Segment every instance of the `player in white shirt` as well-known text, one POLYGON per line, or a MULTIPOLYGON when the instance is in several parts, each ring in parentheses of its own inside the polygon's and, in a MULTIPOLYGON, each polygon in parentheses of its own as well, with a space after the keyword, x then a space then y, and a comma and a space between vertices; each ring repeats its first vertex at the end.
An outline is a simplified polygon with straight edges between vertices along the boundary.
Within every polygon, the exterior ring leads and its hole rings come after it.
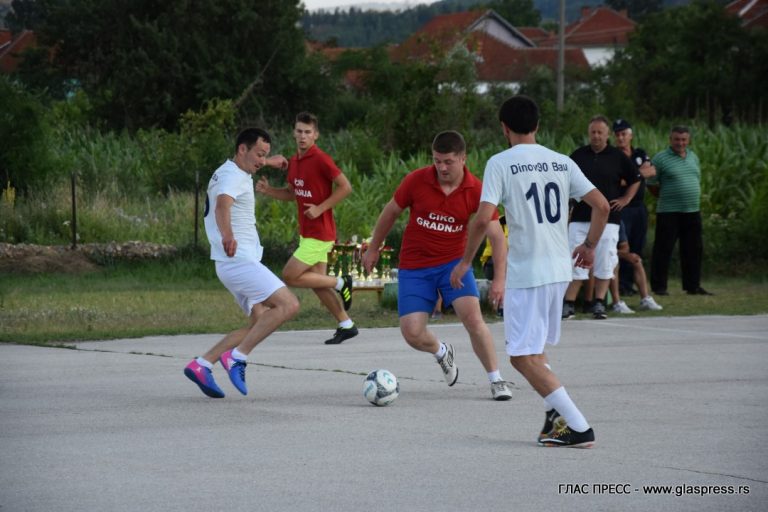
POLYGON ((245 379, 246 359, 253 348, 299 311, 299 302, 282 281, 260 262, 263 251, 256 228, 253 174, 266 165, 286 169, 288 160, 279 155, 268 157, 272 140, 266 131, 256 128, 247 128, 238 135, 235 146, 236 152, 232 160, 228 160, 213 173, 208 186, 204 217, 205 228, 211 247, 211 259, 215 261, 217 275, 249 318, 249 325, 227 335, 205 354, 189 363, 184 370, 185 375, 199 386, 203 393, 214 398, 221 398, 225 395, 213 378, 212 369, 217 360, 221 362, 234 385, 243 395, 247 394, 245 379))
POLYGON ((499 114, 503 132, 511 148, 493 156, 488 162, 484 174, 480 208, 470 224, 466 251, 461 261, 454 269, 451 277, 452 285, 458 288, 462 276, 469 270, 488 223, 500 203, 504 205, 508 230, 508 250, 505 294, 491 297, 495 302, 503 299, 506 347, 512 366, 521 373, 544 399, 547 412, 544 426, 538 440, 541 446, 564 446, 588 448, 594 446, 594 433, 550 367, 544 351, 545 343, 555 345, 559 342, 563 295, 572 276, 572 264, 589 269, 594 259, 594 248, 607 221, 610 206, 604 196, 589 182, 575 163, 568 157, 538 145, 535 138, 539 122, 539 110, 535 102, 526 96, 514 96, 502 105, 499 114), (583 243, 570 252, 568 241, 568 203, 570 198, 584 201, 592 207, 591 227, 583 243))

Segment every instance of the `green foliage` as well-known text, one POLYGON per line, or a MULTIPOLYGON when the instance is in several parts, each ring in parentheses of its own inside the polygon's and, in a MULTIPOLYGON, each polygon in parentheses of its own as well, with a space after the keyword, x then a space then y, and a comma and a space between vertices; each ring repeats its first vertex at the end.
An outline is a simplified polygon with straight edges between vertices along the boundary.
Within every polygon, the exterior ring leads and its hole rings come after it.
POLYGON ((487 4, 489 9, 493 9, 511 24, 516 27, 524 27, 526 26, 535 27, 539 25, 541 21, 541 17, 540 13, 535 7, 533 0, 495 0, 487 4))
POLYGON ((471 54, 463 47, 459 47, 446 54, 436 51, 431 59, 392 64, 380 48, 369 53, 367 86, 371 97, 376 99, 365 119, 365 128, 379 135, 381 144, 387 150, 397 150, 409 155, 428 146, 437 132, 448 129, 466 132, 472 127, 475 111, 481 100, 474 90, 476 74, 471 54))
MULTIPOLYGON (((315 91, 322 75, 316 68, 307 74, 314 61, 304 59, 303 39, 296 25, 299 19, 298 1, 270 0, 171 0, 162 2, 109 0, 94 2, 90 0, 38 0, 35 4, 34 14, 19 21, 34 29, 43 46, 56 48, 49 63, 37 62, 38 68, 45 63, 50 70, 48 88, 54 90, 61 88, 63 79, 71 80, 88 93, 97 114, 111 128, 135 130, 154 126, 175 127, 181 113, 191 109, 196 110, 213 98, 238 98, 245 89, 252 93, 243 98, 243 106, 257 112, 267 111, 286 116, 292 114, 296 104, 284 98, 295 98, 309 89, 315 91), (302 85, 297 76, 306 76, 311 79, 302 85)), ((37 69, 38 86, 45 69, 37 69)))
POLYGON ((57 167, 49 146, 49 127, 43 106, 39 98, 27 92, 24 88, 10 80, 7 75, 0 75, 0 159, 0 188, 6 188, 8 182, 22 194, 34 187, 43 185, 57 167))
POLYGON ((705 120, 711 127, 721 118, 728 123, 732 120, 765 121, 768 101, 768 92, 763 83, 768 73, 768 37, 765 30, 747 31, 742 27, 738 18, 725 12, 721 5, 711 0, 698 0, 687 6, 674 8, 648 16, 631 37, 628 47, 618 54, 609 68, 608 88, 620 87, 618 93, 635 98, 637 113, 645 119, 650 120, 673 117, 697 118, 705 120))
POLYGON ((618 11, 626 9, 630 18, 637 21, 644 19, 648 15, 661 11, 663 4, 663 0, 604 0, 606 5, 618 11))

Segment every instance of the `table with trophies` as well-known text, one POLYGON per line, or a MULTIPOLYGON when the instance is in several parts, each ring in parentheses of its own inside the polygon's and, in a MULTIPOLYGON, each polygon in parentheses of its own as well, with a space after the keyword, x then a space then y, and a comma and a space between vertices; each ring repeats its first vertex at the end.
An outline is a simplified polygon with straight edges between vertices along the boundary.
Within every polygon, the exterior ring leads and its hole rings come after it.
POLYGON ((361 291, 365 290, 376 291, 380 302, 386 284, 397 282, 397 269, 391 267, 393 251, 391 247, 386 246, 381 249, 379 260, 371 273, 366 272, 362 264, 362 256, 368 248, 368 242, 364 239, 360 244, 355 235, 350 240, 344 243, 336 243, 328 256, 328 263, 327 267, 329 275, 339 276, 344 275, 351 275, 353 279, 353 291, 361 291))

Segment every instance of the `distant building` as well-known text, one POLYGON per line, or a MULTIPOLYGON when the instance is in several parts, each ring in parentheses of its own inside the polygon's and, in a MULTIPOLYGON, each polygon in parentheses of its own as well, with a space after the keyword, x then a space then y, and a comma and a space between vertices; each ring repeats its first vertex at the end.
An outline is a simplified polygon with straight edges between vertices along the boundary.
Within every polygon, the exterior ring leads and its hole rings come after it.
POLYGON ((726 11, 741 18, 742 22, 742 26, 746 29, 751 29, 760 28, 764 29, 768 28, 768 0, 735 0, 725 6, 726 11))
MULTIPOLYGON (((612 59, 617 49, 627 46, 629 36, 636 28, 636 23, 628 17, 626 9, 617 11, 605 6, 598 7, 582 7, 580 19, 566 26, 565 31, 565 43, 567 47, 576 47, 582 49, 591 67, 603 65, 612 59)), ((555 47, 559 44, 557 34, 552 33, 548 38, 537 39, 538 46, 545 47, 555 47)), ((534 30, 532 29, 519 29, 523 30, 534 30)))
POLYGON ((37 40, 33 31, 25 30, 14 36, 9 29, 0 29, 0 73, 9 74, 15 72, 22 58, 21 55, 26 48, 32 48, 37 46, 37 40))
MULTIPOLYGON (((513 26, 493 10, 447 14, 435 17, 390 52, 393 61, 428 60, 448 53, 459 47, 465 47, 471 54, 476 64, 478 90, 483 93, 491 85, 506 85, 514 88, 527 78, 529 72, 536 67, 543 66, 556 70, 558 51, 557 47, 539 47, 535 41, 546 37, 546 31, 531 29, 519 29, 513 26)), ((590 67, 584 53, 580 48, 566 48, 565 61, 568 68, 585 71, 590 67)))

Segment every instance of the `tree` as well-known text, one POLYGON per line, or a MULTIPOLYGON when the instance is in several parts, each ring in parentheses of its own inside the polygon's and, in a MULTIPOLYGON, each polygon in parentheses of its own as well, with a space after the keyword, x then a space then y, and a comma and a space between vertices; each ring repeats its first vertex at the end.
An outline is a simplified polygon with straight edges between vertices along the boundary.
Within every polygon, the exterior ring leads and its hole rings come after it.
POLYGON ((663 9, 664 0, 605 0, 605 4, 617 11, 624 9, 626 9, 629 17, 635 20, 642 21, 647 15, 659 12, 663 9))
POLYGON ((296 102, 284 100, 286 92, 301 92, 309 101, 321 99, 321 70, 309 71, 312 82, 296 88, 297 68, 306 71, 304 40, 297 26, 300 15, 299 0, 131 0, 37 0, 36 10, 28 9, 26 0, 14 0, 14 7, 23 5, 29 14, 16 20, 30 23, 44 45, 54 49, 50 66, 57 71, 50 76, 64 76, 83 88, 92 100, 97 112, 111 127, 135 129, 148 126, 175 127, 182 112, 200 109, 205 101, 215 98, 238 98, 250 84, 252 91, 243 104, 262 119, 291 115, 296 102))
POLYGON ((488 4, 488 7, 494 10, 514 26, 518 27, 525 26, 531 26, 535 27, 539 25, 541 21, 541 17, 540 13, 535 7, 533 0, 496 0, 488 4))
POLYGON ((9 184, 23 194, 34 186, 44 184, 56 167, 50 145, 48 119, 43 105, 37 97, 31 94, 18 84, 13 82, 6 76, 0 75, 0 151, 0 188, 4 188, 9 184))
POLYGON ((757 114, 758 120, 768 101, 768 95, 763 82, 768 73, 764 31, 748 32, 742 28, 739 19, 726 13, 722 6, 712 1, 698 0, 687 6, 674 8, 648 16, 631 37, 627 48, 618 54, 607 70, 608 76, 606 95, 629 94, 636 102, 638 112, 650 120, 673 117, 704 117, 711 126, 723 115, 746 119, 757 114))

